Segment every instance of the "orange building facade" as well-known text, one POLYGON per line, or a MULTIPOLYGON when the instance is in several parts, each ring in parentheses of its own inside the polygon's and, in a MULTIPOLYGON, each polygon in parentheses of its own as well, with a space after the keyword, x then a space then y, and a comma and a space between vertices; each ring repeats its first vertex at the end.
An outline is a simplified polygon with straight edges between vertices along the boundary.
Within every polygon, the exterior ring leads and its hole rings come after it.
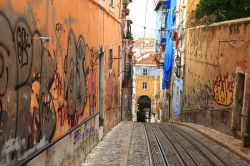
POLYGON ((76 165, 101 137, 116 124, 120 121, 120 110, 121 76, 118 71, 121 64, 119 59, 121 47, 121 2, 117 0, 112 1, 96 0, 73 1, 61 0, 22 0, 16 1, 0 0, 0 101, 0 165, 14 165, 29 162, 33 165, 76 165), (73 157, 76 153, 80 153, 83 155, 73 157), (39 153, 38 159, 34 158, 39 153))

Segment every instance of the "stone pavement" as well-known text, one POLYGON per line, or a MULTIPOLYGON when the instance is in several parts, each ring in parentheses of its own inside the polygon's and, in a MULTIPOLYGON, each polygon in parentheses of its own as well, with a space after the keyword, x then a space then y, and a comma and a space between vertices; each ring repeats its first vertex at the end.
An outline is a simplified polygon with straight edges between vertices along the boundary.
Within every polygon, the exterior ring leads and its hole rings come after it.
POLYGON ((116 126, 105 136, 104 136, 103 140, 98 143, 98 144, 91 152, 86 158, 84 162, 82 162, 81 166, 118 166, 120 165, 123 153, 123 146, 124 148, 126 142, 126 138, 128 137, 130 130, 133 126, 133 122, 122 122, 116 126))
POLYGON ((124 166, 122 165, 136 166, 138 165, 149 166, 149 157, 147 144, 147 140, 143 123, 122 122, 115 127, 105 136, 86 158, 82 163, 81 166, 124 166))
POLYGON ((244 159, 250 161, 250 149, 248 148, 244 148, 243 146, 243 142, 241 139, 237 139, 234 137, 220 132, 214 129, 210 128, 204 126, 191 123, 185 123, 181 122, 183 123, 176 123, 178 124, 186 126, 191 128, 195 130, 205 136, 211 140, 215 141, 215 142, 224 147, 230 151, 238 155, 244 159))
POLYGON ((142 165, 143 166, 149 166, 149 154, 147 144, 147 139, 143 123, 135 123, 130 146, 130 151, 128 161, 128 165, 131 166, 138 166, 142 165))

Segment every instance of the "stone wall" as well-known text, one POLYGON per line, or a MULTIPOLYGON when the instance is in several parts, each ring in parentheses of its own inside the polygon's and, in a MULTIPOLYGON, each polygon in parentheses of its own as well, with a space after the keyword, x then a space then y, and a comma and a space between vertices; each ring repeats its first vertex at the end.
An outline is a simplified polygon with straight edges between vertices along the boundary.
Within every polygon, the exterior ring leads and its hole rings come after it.
POLYGON ((211 126, 222 131, 229 132, 224 128, 229 128, 232 132, 236 131, 243 135, 246 129, 246 123, 248 112, 248 105, 250 90, 250 79, 249 75, 250 55, 249 56, 250 48, 250 18, 245 18, 243 19, 235 20, 203 26, 187 29, 185 39, 185 73, 184 82, 183 105, 182 109, 185 116, 184 120, 187 120, 211 126), (227 116, 227 123, 223 124, 218 122, 224 121, 224 113, 221 113, 221 110, 228 110, 227 116), (211 121, 215 118, 218 119, 217 125, 213 125, 211 121), (193 113, 188 113, 194 110, 198 110, 193 113))

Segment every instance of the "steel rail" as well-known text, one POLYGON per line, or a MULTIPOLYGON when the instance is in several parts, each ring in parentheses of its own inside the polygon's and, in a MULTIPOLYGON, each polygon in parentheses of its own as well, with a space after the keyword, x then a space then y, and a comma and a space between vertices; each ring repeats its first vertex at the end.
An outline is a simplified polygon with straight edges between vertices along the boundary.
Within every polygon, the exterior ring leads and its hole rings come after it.
MULTIPOLYGON (((151 152, 151 154, 152 164, 155 166, 159 166, 155 164, 158 162, 156 162, 155 155, 154 156, 155 152, 157 155, 157 151, 159 152, 161 159, 164 163, 165 166, 166 164, 166 162, 162 153, 162 150, 161 149, 158 141, 149 124, 145 124, 145 128, 147 133, 147 136, 150 137, 151 135, 152 139, 150 139, 149 141, 150 147, 152 147, 153 147, 152 142, 154 142, 157 144, 157 149, 159 150, 155 151, 155 149, 152 151, 151 152), (152 138, 153 139, 155 140, 153 141, 152 138)), ((152 150, 153 148, 151 148, 151 150, 152 150)), ((158 159, 159 161, 159 158, 158 159)))
MULTIPOLYGON (((190 138, 192 139, 202 146, 206 149, 220 161, 223 165, 227 166, 228 165, 224 162, 226 161, 224 161, 209 148, 203 144, 197 139, 191 135, 189 134, 185 131, 181 129, 174 125, 167 125, 172 128, 184 137, 194 146, 208 159, 215 165, 218 165, 218 163, 215 163, 215 161, 208 158, 206 153, 202 152, 202 151, 198 145, 194 145, 196 144, 190 140, 190 138)), ((220 163, 219 165, 221 165, 220 163)))
MULTIPOLYGON (((169 140, 173 145, 176 149, 178 153, 181 157, 184 162, 185 162, 185 160, 180 153, 180 148, 178 151, 177 146, 176 148, 173 142, 174 141, 175 141, 181 146, 184 151, 190 158, 196 166, 201 165, 194 159, 193 155, 190 154, 190 153, 185 146, 184 147, 182 143, 180 143, 180 141, 176 139, 174 135, 168 130, 165 128, 167 130, 163 130, 162 127, 159 127, 159 128, 169 140), (174 139, 170 140, 170 139, 169 135, 170 136, 174 139), (166 134, 167 132, 168 134, 168 135, 166 134)), ((187 165, 186 162, 185 165, 187 165)))
MULTIPOLYGON (((166 148, 169 148, 170 147, 173 152, 176 156, 172 157, 174 156, 171 156, 173 160, 174 164, 175 165, 179 166, 183 165, 187 165, 184 162, 183 158, 181 156, 178 152, 175 147, 171 142, 165 135, 160 128, 156 125, 150 125, 156 127, 158 130, 162 135, 165 139, 165 140, 164 144, 162 145, 160 142, 160 141, 158 142, 161 144, 159 144, 162 148, 163 149, 163 145, 165 145, 166 147, 167 145, 170 146, 166 148), (176 160, 173 159, 176 159, 180 162, 176 163, 176 160), (174 158, 175 157, 177 158, 174 158)), ((168 165, 173 165, 169 163, 171 162, 168 158, 167 160, 168 157, 166 156, 164 149, 163 151, 164 153, 164 155, 167 161, 169 160, 168 165)), ((158 139, 159 141, 160 139, 159 137, 158 139)), ((165 152, 167 153, 169 153, 169 152, 165 152)), ((163 138, 162 140, 164 140, 163 138)))

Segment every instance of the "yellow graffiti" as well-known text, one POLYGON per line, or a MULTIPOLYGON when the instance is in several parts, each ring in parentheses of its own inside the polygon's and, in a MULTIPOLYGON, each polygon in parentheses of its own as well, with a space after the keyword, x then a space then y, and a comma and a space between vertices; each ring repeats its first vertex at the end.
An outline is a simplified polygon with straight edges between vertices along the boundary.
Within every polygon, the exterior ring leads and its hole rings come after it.
POLYGON ((228 77, 228 73, 224 76, 218 75, 216 78, 215 82, 214 80, 214 89, 213 87, 214 94, 214 98, 216 103, 221 105, 228 106, 232 104, 233 100, 233 96, 234 82, 229 80, 228 77))

